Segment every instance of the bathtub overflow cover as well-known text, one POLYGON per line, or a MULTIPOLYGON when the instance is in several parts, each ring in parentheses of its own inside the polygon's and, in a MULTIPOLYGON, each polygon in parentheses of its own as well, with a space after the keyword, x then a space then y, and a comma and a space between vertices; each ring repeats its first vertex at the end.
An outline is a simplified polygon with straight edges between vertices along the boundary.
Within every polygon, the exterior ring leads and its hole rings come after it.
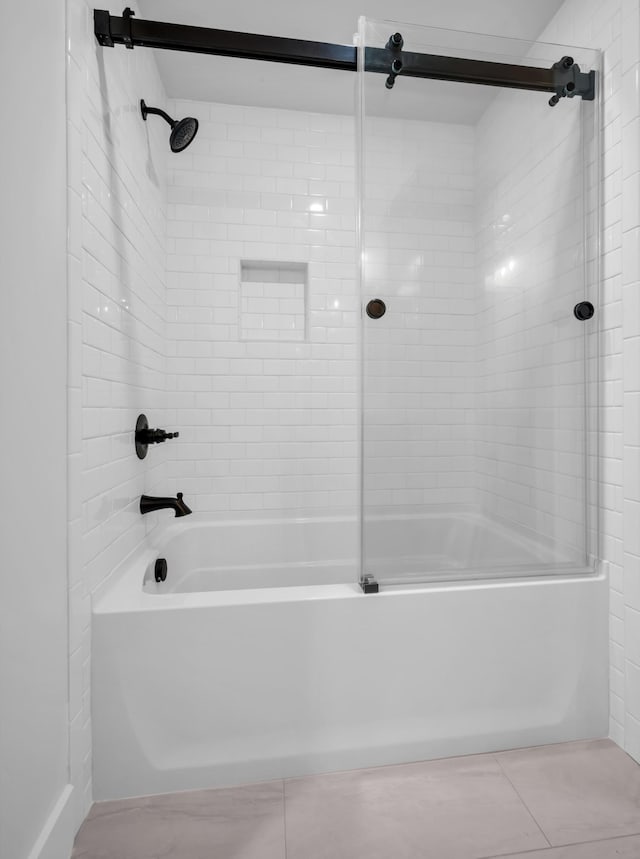
POLYGON ((159 583, 165 581, 167 577, 168 565, 166 559, 162 558, 158 558, 155 563, 155 581, 159 583))

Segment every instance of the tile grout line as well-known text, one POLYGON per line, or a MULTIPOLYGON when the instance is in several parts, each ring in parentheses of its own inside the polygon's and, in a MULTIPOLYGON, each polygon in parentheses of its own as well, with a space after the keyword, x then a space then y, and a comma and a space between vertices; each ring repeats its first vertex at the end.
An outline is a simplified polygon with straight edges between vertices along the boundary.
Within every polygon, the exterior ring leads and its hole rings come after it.
POLYGON ((551 845, 546 848, 533 848, 530 850, 521 851, 516 854, 494 854, 476 858, 479 859, 517 859, 538 853, 548 853, 568 848, 592 845, 600 843, 606 844, 610 842, 631 838, 636 838, 640 836, 640 830, 639 832, 616 836, 610 836, 587 841, 582 841, 572 842, 555 846, 551 845))
MULTIPOLYGON (((553 851, 562 848, 550 846, 545 848, 533 848, 530 850, 521 851, 515 854, 511 853, 507 854, 492 854, 489 856, 478 857, 478 859, 521 859, 521 857, 532 856, 538 853, 542 854, 546 853, 550 854, 553 851)), ((588 844, 596 842, 579 842, 578 844, 584 843, 588 844)), ((573 845, 562 845, 565 846, 575 846, 573 845)))
POLYGON ((503 774, 521 802, 534 821, 540 832, 550 848, 553 846, 543 829, 517 789, 510 778, 502 765, 498 756, 494 754, 494 758, 498 764, 500 770, 503 774))
POLYGON ((283 831, 284 853, 284 859, 288 859, 287 838, 287 831, 286 808, 286 779, 282 779, 283 810, 283 831))

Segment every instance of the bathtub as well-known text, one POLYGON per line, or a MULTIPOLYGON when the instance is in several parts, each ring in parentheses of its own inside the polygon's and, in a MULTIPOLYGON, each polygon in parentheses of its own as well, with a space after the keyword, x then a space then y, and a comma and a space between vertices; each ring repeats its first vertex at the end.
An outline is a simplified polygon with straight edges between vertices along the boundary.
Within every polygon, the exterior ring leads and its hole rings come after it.
MULTIPOLYGON (((366 596, 357 584, 355 520, 335 518, 214 521, 196 515, 173 523, 115 572, 93 602, 92 712, 94 736, 94 796, 98 800, 218 786, 603 736, 608 731, 607 572, 535 575, 546 550, 519 534, 500 533, 499 527, 462 513, 453 520, 435 517, 409 525, 430 536, 433 583, 411 585, 415 558, 403 556, 397 585, 366 596), (521 566, 527 577, 509 575, 508 566, 517 548, 532 553, 521 566), (482 545, 503 549, 490 580, 482 545), (167 558, 167 582, 156 583, 153 568, 158 557, 167 558), (472 554, 477 568, 464 571, 472 554)), ((399 530, 393 516, 375 526, 382 538, 370 561, 383 571, 389 570, 389 541, 399 530)))

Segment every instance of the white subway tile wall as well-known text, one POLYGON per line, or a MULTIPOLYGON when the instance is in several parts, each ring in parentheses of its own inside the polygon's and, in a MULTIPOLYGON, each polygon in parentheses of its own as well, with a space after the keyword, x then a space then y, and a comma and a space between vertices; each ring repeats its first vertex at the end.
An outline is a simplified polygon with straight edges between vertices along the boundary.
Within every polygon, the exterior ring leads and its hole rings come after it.
MULTIPOLYGON (((201 115, 209 155, 197 153, 170 172, 168 262, 169 339, 176 355, 169 359, 169 386, 177 392, 176 421, 193 420, 184 435, 194 442, 176 447, 175 483, 198 498, 198 510, 355 510, 357 482, 357 368, 355 360, 358 306, 355 283, 355 179, 353 119, 295 112, 178 102, 174 112, 201 115), (308 343, 296 347, 283 343, 250 343, 245 329, 243 259, 304 260, 308 267, 308 343)), ((371 121, 367 136, 366 222, 368 283, 392 298, 381 337, 387 341, 391 322, 393 343, 374 338, 368 368, 367 423, 374 447, 365 466, 368 504, 469 502, 473 487, 468 399, 473 340, 473 130, 467 127, 381 119, 371 121)))
POLYGON ((615 504, 610 501, 614 493, 609 491, 607 507, 615 511, 618 530, 622 506, 624 542, 617 542, 616 573, 611 589, 612 645, 611 699, 616 741, 623 733, 625 749, 636 759, 640 760, 640 386, 640 274, 638 250, 640 246, 640 60, 640 6, 631 0, 622 0, 622 43, 619 82, 615 91, 621 115, 621 131, 622 201, 611 201, 608 227, 613 246, 620 247, 620 230, 622 230, 622 276, 616 283, 616 313, 611 315, 609 325, 618 347, 615 362, 609 358, 607 369, 613 400, 618 406, 616 423, 612 420, 609 427, 623 433, 624 446, 623 493, 619 492, 620 470, 616 473, 615 504), (623 365, 620 361, 620 331, 622 322, 623 365), (623 394, 619 393, 621 374, 623 378, 623 394), (624 422, 621 419, 620 401, 624 410, 624 422))
POLYGON ((638 127, 639 106, 638 79, 640 52, 640 29, 637 4, 631 0, 611 0, 607 2, 566 0, 551 24, 541 35, 540 39, 593 46, 603 49, 603 168, 601 329, 601 378, 600 393, 601 507, 600 511, 601 557, 608 562, 610 584, 610 737, 640 760, 640 721, 630 708, 634 684, 638 681, 639 650, 634 650, 628 639, 640 629, 637 598, 638 552, 633 549, 633 534, 638 532, 638 522, 629 521, 623 531, 623 495, 627 496, 635 478, 629 471, 630 448, 636 445, 640 426, 640 413, 632 411, 637 388, 629 387, 628 376, 623 374, 623 359, 634 336, 627 327, 627 316, 632 327, 638 323, 637 305, 630 297, 631 290, 637 294, 638 276, 631 239, 639 227, 633 202, 638 199, 638 149, 635 131, 638 127), (627 302, 624 309, 625 327, 623 342, 622 314, 623 300, 627 302), (629 287, 623 294, 623 283, 629 287))
POLYGON ((583 191, 584 153, 589 151, 582 128, 582 106, 578 100, 565 101, 555 110, 535 94, 500 91, 477 125, 476 160, 478 293, 477 298, 477 462, 481 507, 487 515, 511 521, 546 540, 558 560, 586 564, 585 525, 585 337, 599 322, 584 323, 574 318, 573 307, 585 298, 597 299, 584 285, 583 214, 590 200, 583 191))
POLYGON ((197 511, 355 511, 357 502, 357 376, 356 345, 358 302, 356 292, 354 118, 177 100, 172 107, 176 115, 195 115, 201 122, 197 143, 169 169, 167 241, 168 360, 167 365, 168 404, 182 434, 169 465, 173 489, 184 491, 197 511))
MULTIPOLYGON (((167 104, 151 51, 97 48, 92 31, 92 7, 82 0, 68 0, 69 206, 69 545, 72 780, 91 801, 90 711, 89 706, 90 594, 155 525, 159 515, 139 517, 139 494, 183 491, 193 510, 215 512, 356 510, 358 481, 358 298, 356 280, 354 131, 351 117, 184 101, 167 104), (202 124, 195 143, 180 155, 169 154, 166 125, 159 119, 140 120, 139 98, 180 115, 196 115, 202 124), (133 425, 142 410, 153 424, 181 430, 180 441, 153 449, 142 463, 133 456, 133 425), (304 267, 307 275, 289 295, 270 291, 284 281, 243 279, 241 262, 304 267)), ((515 341, 521 329, 496 282, 492 291, 477 281, 475 236, 486 236, 496 213, 529 217, 527 200, 547 206, 557 189, 543 200, 541 171, 515 179, 522 166, 516 159, 508 186, 487 188, 489 165, 479 164, 480 185, 476 184, 474 156, 491 138, 480 128, 476 150, 474 129, 408 121, 373 122, 367 146, 367 284, 388 302, 387 341, 368 319, 368 420, 372 443, 389 458, 367 463, 369 504, 485 501, 498 513, 511 498, 522 522, 528 515, 511 465, 500 465, 489 432, 519 433, 520 423, 486 422, 487 406, 500 406, 486 380, 508 361, 528 359, 515 341), (491 317, 500 337, 484 341, 475 320, 491 317)), ((602 554, 611 568, 611 731, 614 739, 640 758, 640 585, 640 546, 637 540, 640 377, 636 371, 639 338, 637 293, 639 12, 630 0, 567 0, 542 39, 605 48, 604 236, 602 435, 603 469, 602 554), (624 328, 626 556, 623 582, 622 298, 628 302, 624 328)), ((491 239, 477 261, 506 279, 513 272, 491 239)), ((554 356, 570 386, 575 356, 571 337, 554 356)), ((558 472, 570 477, 576 462, 564 453, 558 472)), ((537 383, 523 362, 517 385, 537 383)), ((572 432, 570 409, 560 415, 562 435, 572 432)))
POLYGON ((137 507, 141 493, 166 492, 166 445, 153 449, 143 462, 134 455, 133 431, 138 413, 145 412, 154 426, 165 422, 166 301, 165 292, 165 253, 167 130, 162 119, 141 120, 139 98, 164 107, 165 97, 152 54, 146 51, 106 50, 99 47, 93 34, 93 5, 81 0, 68 0, 68 194, 69 216, 68 277, 69 333, 69 548, 71 779, 83 801, 77 811, 78 826, 91 802, 90 659, 90 596, 120 562, 142 542, 158 521, 158 513, 142 518, 137 507))
MULTIPOLYGON (((475 332, 474 127, 460 125, 367 117, 364 130, 363 231, 364 241, 363 300, 381 298, 388 308, 381 319, 364 318, 364 493, 363 502, 368 509, 420 507, 448 504, 468 505, 476 502, 474 446, 475 332)), ((366 86, 379 87, 377 79, 366 86)))
POLYGON ((307 339, 307 283, 308 273, 306 264, 269 263, 241 260, 239 325, 241 340, 256 340, 303 341, 307 339))

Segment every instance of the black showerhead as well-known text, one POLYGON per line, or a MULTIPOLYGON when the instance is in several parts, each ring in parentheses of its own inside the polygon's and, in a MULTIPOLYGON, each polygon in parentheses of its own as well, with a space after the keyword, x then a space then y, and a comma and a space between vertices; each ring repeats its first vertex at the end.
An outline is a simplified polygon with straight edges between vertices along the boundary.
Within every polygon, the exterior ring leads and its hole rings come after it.
POLYGON ((187 117, 176 122, 172 128, 170 139, 170 144, 172 152, 179 152, 185 149, 193 140, 198 130, 198 120, 192 117, 187 117))
POLYGON ((148 107, 143 100, 140 100, 140 107, 143 118, 146 122, 147 115, 151 114, 161 116, 171 126, 170 143, 171 150, 176 153, 184 150, 193 140, 198 130, 198 120, 192 117, 188 117, 181 120, 174 120, 163 110, 156 108, 148 107))

